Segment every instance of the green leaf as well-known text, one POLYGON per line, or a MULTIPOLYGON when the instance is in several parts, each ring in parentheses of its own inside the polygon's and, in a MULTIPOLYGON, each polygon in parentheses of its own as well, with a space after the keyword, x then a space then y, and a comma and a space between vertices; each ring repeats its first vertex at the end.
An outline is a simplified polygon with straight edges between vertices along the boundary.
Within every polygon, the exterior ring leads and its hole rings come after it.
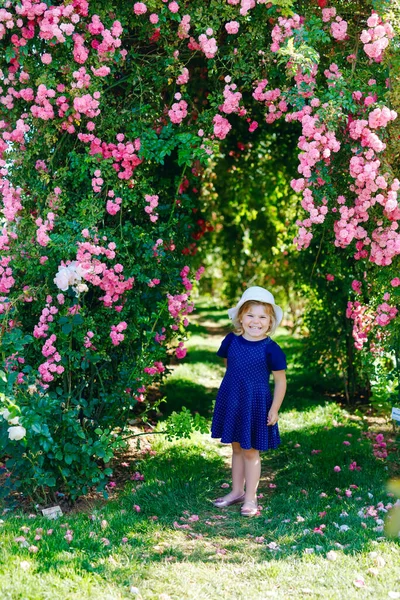
POLYGON ((83 317, 79 314, 75 314, 72 319, 72 320, 73 325, 80 325, 84 323, 84 321, 83 317))
POLYGON ((7 62, 11 62, 12 59, 16 57, 15 51, 13 47, 9 46, 10 47, 7 47, 5 51, 5 55, 7 62))
POLYGON ((62 332, 67 335, 71 333, 73 328, 72 323, 68 323, 62 326, 62 332))

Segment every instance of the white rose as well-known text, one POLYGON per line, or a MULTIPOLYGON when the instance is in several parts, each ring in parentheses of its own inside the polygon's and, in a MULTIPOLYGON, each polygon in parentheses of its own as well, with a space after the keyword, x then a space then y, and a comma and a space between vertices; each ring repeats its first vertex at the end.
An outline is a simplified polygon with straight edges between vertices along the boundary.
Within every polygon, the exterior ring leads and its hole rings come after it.
POLYGON ((67 291, 69 286, 69 274, 66 268, 64 267, 59 267, 58 273, 57 273, 55 279, 54 277, 54 282, 58 288, 62 291, 67 291))
POLYGON ((13 426, 8 428, 8 435, 10 440, 13 440, 18 441, 25 437, 26 433, 26 429, 20 425, 16 425, 18 426, 13 426))
POLYGON ((67 269, 69 281, 69 285, 71 286, 75 284, 76 282, 81 280, 81 278, 79 274, 78 274, 76 270, 77 263, 78 262, 74 261, 68 265, 67 269))
POLYGON ((11 413, 10 412, 8 409, 2 409, 4 410, 0 411, 1 416, 5 419, 3 420, 8 420, 11 413))
POLYGON ((19 417, 17 416, 11 419, 8 419, 9 424, 14 425, 18 425, 19 423, 19 417))
POLYGON ((87 292, 89 288, 88 287, 87 285, 83 283, 79 283, 79 284, 75 286, 75 289, 77 293, 80 293, 87 292))

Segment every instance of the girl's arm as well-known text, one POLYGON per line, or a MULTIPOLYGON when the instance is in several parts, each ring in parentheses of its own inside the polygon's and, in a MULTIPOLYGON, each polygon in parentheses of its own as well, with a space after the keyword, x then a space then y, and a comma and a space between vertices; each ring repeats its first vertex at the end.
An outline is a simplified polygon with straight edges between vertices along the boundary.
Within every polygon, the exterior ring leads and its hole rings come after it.
POLYGON ((278 420, 278 412, 283 401, 286 391, 287 386, 286 381, 286 373, 284 369, 279 371, 272 371, 275 386, 274 391, 273 401, 270 409, 268 414, 267 425, 274 425, 278 420))

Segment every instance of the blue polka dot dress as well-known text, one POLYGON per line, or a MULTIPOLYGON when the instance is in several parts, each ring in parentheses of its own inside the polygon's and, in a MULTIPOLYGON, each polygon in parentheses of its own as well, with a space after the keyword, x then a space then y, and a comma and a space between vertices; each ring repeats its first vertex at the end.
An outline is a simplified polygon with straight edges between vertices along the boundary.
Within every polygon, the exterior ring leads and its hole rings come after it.
POLYGON ((272 396, 269 385, 270 372, 286 369, 286 357, 279 345, 268 337, 258 341, 250 341, 233 333, 229 333, 223 340, 217 355, 221 357, 227 358, 227 370, 217 395, 212 424, 212 437, 221 439, 222 443, 238 442, 243 449, 256 449, 262 451, 275 448, 280 444, 278 425, 267 426, 267 416, 272 403, 272 396))

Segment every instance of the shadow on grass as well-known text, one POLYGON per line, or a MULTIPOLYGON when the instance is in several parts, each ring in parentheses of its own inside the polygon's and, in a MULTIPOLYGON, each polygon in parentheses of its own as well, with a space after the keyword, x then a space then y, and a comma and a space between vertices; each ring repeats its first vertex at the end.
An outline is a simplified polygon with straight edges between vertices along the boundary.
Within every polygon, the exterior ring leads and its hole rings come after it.
POLYGON ((223 308, 214 308, 200 307, 196 306, 196 310, 194 314, 193 312, 195 318, 201 319, 214 322, 218 325, 222 325, 220 324, 226 321, 227 325, 230 321, 227 315, 227 309, 223 308))
POLYGON ((207 390, 207 388, 194 382, 184 379, 172 379, 165 384, 161 389, 162 396, 166 396, 166 403, 160 404, 159 409, 163 416, 162 419, 168 417, 173 411, 180 412, 182 407, 186 407, 193 413, 198 413, 203 416, 210 417, 215 397, 215 390, 207 390))
MULTIPOLYGON (((249 534, 256 537, 263 536, 268 541, 275 541, 281 549, 273 555, 277 559, 285 559, 290 555, 301 555, 307 547, 319 546, 325 551, 335 548, 336 543, 342 544, 344 553, 356 554, 373 548, 373 542, 383 534, 375 530, 376 522, 374 517, 362 517, 357 514, 379 500, 389 502, 384 489, 384 466, 374 459, 369 442, 362 436, 358 427, 350 425, 346 427, 311 426, 302 430, 282 434, 282 448, 262 455, 264 463, 260 491, 265 497, 260 501, 264 508, 258 518, 246 519, 240 516, 238 507, 218 510, 212 506, 212 499, 224 492, 220 490, 221 482, 230 480, 230 471, 218 456, 212 454, 203 459, 184 448, 174 447, 159 455, 148 471, 151 477, 161 477, 167 468, 168 476, 162 494, 153 509, 160 525, 171 528, 172 522, 190 526, 184 534, 205 537, 210 541, 219 540, 230 552, 249 542, 249 534), (356 462, 362 470, 349 470, 349 465, 356 462), (200 517, 198 521, 192 522, 187 518, 194 513, 200 517), (338 528, 345 523, 350 528, 344 532, 338 528), (342 466, 338 474, 333 470, 336 465, 342 466), (344 446, 343 442, 351 439, 350 446, 344 446), (351 490, 351 496, 347 497, 344 490, 351 490), (360 524, 367 520, 366 529, 360 524), (369 493, 373 493, 374 501, 369 497, 369 493), (322 450, 315 454, 311 450, 322 450), (271 471, 275 475, 271 482, 271 471), (321 532, 313 532, 318 527, 321 532)), ((149 489, 139 492, 144 501, 157 490, 149 480, 149 489)), ((254 559, 265 560, 265 555, 272 556, 269 549, 261 548, 254 559)), ((197 551, 196 556, 186 556, 185 560, 205 560, 204 552, 197 551)), ((232 557, 234 562, 241 562, 241 556, 232 557)), ((155 552, 154 560, 159 561, 160 555, 155 552)))
POLYGON ((212 368, 216 365, 223 365, 222 359, 215 353, 217 352, 213 349, 207 349, 200 347, 190 349, 190 350, 185 358, 185 364, 191 364, 202 363, 208 365, 212 368))

